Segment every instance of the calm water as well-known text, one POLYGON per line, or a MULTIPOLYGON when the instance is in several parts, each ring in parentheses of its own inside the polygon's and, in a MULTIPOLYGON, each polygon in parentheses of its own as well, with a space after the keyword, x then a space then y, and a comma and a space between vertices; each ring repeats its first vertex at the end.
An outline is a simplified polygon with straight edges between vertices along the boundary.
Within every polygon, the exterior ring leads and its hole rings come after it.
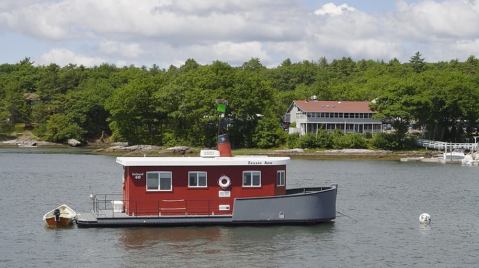
POLYGON ((288 187, 312 186, 339 183, 337 208, 340 214, 335 223, 314 226, 242 227, 125 228, 48 230, 42 224, 42 214, 59 204, 68 203, 78 211, 87 211, 90 206, 89 198, 90 188, 97 192, 121 192, 121 170, 112 157, 80 154, 41 154, 34 150, 24 151, 0 149, 0 267, 55 266, 92 267, 170 266, 211 267, 281 267, 422 266, 437 266, 452 267, 477 266, 479 262, 479 169, 456 166, 385 161, 329 161, 293 160, 288 167, 288 187), (429 212, 432 217, 432 224, 425 228, 417 224, 420 212, 429 212))

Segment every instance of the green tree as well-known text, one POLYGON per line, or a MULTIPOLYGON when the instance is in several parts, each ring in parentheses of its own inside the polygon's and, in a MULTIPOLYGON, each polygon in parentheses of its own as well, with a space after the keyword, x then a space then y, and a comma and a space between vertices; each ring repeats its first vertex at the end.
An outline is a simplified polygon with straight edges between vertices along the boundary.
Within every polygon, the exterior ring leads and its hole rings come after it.
POLYGON ((417 98, 417 91, 415 86, 408 82, 403 83, 399 83, 390 87, 383 95, 373 101, 371 108, 378 112, 376 118, 391 124, 394 129, 397 136, 403 138, 407 133, 411 120, 414 119, 414 112, 420 99, 417 98))
POLYGON ((114 92, 112 96, 106 102, 105 107, 111 115, 110 120, 110 127, 113 139, 118 140, 125 140, 132 144, 148 143, 149 144, 162 144, 162 131, 163 121, 166 117, 166 112, 162 109, 162 105, 155 96, 156 86, 152 83, 151 79, 145 78, 130 82, 130 83, 114 92))
POLYGON ((426 67, 426 64, 423 57, 422 59, 421 56, 420 52, 416 52, 415 55, 410 58, 410 63, 413 69, 416 73, 419 73, 424 71, 426 67))
POLYGON ((253 135, 253 141, 256 146, 260 148, 268 148, 277 147, 285 143, 287 136, 286 132, 282 129, 280 123, 277 118, 271 117, 264 117, 259 120, 253 135))
POLYGON ((11 116, 8 110, 4 108, 6 107, 0 103, 0 134, 3 133, 7 133, 13 130, 13 125, 10 120, 11 116))
POLYGON ((82 141, 82 137, 85 131, 79 126, 70 118, 68 116, 61 114, 55 114, 50 117, 47 122, 47 130, 45 136, 47 140, 55 142, 65 142, 69 139, 76 139, 82 141))

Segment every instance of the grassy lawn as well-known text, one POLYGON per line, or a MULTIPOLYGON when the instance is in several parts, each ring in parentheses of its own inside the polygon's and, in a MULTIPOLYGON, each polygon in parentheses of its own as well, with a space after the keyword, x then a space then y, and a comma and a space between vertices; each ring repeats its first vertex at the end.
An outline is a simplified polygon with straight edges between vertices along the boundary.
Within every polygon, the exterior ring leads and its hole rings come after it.
POLYGON ((16 137, 17 135, 17 137, 22 135, 25 129, 25 124, 23 123, 16 123, 14 129, 15 129, 14 132, 16 137))

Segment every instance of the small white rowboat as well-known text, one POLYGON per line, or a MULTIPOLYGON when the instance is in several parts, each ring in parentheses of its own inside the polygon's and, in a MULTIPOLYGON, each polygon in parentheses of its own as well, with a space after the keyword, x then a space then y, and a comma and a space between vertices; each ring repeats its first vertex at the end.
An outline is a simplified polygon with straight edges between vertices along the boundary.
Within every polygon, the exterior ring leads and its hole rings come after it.
POLYGON ((72 224, 74 219, 76 218, 77 214, 74 210, 65 204, 64 204, 48 212, 43 216, 43 220, 47 225, 49 227, 59 227, 68 226, 72 224))

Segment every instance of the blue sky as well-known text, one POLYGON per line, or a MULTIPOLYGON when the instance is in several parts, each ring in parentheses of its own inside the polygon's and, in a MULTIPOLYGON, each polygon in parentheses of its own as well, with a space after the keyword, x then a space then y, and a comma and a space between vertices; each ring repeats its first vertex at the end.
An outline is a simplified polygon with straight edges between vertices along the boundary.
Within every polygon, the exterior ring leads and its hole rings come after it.
POLYGON ((28 56, 38 64, 56 63, 62 65, 70 63, 92 66, 105 62, 121 65, 148 65, 156 64, 160 66, 180 65, 189 57, 205 64, 217 59, 237 65, 257 56, 266 66, 275 66, 288 57, 294 61, 317 60, 323 56, 332 59, 340 57, 350 57, 357 59, 389 60, 395 58, 405 61, 418 50, 429 61, 436 61, 456 59, 462 60, 470 56, 479 54, 479 4, 477 0, 398 0, 394 1, 366 0, 325 1, 303 0, 186 0, 182 1, 162 0, 143 0, 139 1, 119 0, 3 0, 0 5, 0 62, 14 63, 28 56))
POLYGON ((47 43, 16 32, 5 31, 5 32, 0 33, 0 37, 2 41, 0 44, 0 63, 14 63, 25 57, 30 56, 37 55, 44 51, 48 51, 49 46, 47 43))

